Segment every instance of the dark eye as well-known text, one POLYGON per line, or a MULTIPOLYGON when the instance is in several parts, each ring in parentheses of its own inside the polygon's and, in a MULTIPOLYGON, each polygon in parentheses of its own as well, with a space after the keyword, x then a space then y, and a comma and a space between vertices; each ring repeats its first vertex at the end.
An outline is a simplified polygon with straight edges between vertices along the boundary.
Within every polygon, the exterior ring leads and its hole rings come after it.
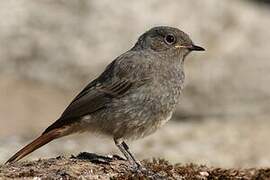
POLYGON ((176 41, 176 39, 174 35, 170 34, 168 35, 166 35, 165 38, 165 42, 170 45, 175 43, 176 41))

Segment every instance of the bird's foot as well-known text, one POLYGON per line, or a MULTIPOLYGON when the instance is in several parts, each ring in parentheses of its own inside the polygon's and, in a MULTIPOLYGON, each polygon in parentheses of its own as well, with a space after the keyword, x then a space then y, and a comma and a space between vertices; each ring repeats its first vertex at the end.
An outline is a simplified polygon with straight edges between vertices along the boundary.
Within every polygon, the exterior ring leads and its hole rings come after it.
POLYGON ((133 162, 132 164, 130 161, 131 167, 130 165, 131 169, 131 172, 134 173, 138 174, 142 174, 150 178, 151 179, 164 179, 164 177, 159 174, 154 172, 151 170, 144 167, 140 162, 136 161, 136 163, 133 162))
POLYGON ((145 168, 140 164, 142 163, 140 163, 136 161, 137 162, 132 161, 131 163, 129 160, 129 164, 131 165, 130 168, 131 166, 131 171, 134 172, 140 172, 144 170, 145 168))

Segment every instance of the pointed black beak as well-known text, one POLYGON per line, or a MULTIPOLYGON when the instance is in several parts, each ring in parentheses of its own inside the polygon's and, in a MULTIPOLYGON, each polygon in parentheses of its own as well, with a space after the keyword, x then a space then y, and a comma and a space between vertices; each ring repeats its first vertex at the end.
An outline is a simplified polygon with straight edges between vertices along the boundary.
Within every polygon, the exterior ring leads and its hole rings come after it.
POLYGON ((186 47, 191 51, 205 51, 205 49, 199 46, 195 45, 190 45, 192 46, 186 47))

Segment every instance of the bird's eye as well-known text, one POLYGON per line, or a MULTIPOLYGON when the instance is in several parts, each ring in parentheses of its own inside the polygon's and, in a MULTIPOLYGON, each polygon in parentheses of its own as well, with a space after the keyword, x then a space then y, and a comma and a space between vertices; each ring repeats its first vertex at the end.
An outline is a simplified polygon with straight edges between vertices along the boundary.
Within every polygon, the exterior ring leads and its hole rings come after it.
POLYGON ((168 35, 166 35, 165 38, 165 42, 169 45, 171 45, 175 43, 176 41, 176 39, 174 35, 170 34, 168 35))

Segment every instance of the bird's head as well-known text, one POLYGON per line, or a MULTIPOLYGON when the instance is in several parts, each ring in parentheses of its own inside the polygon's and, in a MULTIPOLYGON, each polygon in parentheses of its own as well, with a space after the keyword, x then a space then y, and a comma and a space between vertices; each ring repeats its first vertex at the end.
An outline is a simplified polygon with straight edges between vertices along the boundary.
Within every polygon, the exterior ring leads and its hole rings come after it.
POLYGON ((152 28, 142 35, 140 37, 134 48, 135 49, 140 49, 152 51, 153 53, 157 53, 162 56, 167 56, 180 58, 182 59, 192 51, 204 51, 205 49, 199 46, 195 45, 187 34, 180 30, 176 28, 165 26, 158 26, 160 27, 156 27, 152 28))

